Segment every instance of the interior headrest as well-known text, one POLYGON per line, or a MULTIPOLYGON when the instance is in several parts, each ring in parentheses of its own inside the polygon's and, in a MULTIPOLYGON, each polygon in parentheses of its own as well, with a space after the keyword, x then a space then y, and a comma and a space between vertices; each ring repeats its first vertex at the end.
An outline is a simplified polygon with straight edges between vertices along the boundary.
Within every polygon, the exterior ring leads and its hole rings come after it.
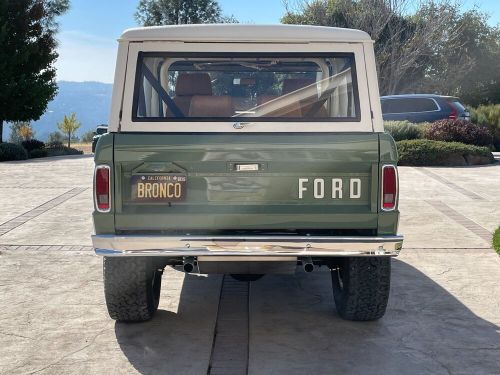
POLYGON ((311 85, 316 82, 314 79, 297 78, 299 79, 284 79, 283 84, 282 95, 288 94, 294 91, 298 90, 307 86, 311 85))
POLYGON ((203 96, 195 96, 192 98, 189 113, 189 117, 229 117, 233 116, 234 110, 231 96, 209 96, 205 95, 203 96))
POLYGON ((212 95, 212 88, 211 81, 210 77, 208 73, 183 73, 178 76, 176 84, 176 96, 183 96, 206 95, 212 95))

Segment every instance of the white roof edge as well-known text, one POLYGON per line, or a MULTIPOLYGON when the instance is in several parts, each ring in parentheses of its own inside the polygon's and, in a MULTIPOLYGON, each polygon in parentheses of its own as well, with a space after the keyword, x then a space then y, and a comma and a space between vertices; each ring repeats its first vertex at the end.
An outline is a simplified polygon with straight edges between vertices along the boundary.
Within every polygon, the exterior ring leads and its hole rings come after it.
POLYGON ((128 29, 122 35, 120 40, 133 41, 163 41, 208 42, 275 42, 298 43, 321 42, 372 42, 369 34, 360 30, 332 27, 297 25, 257 25, 235 24, 204 24, 202 25, 181 25, 148 27, 128 29))

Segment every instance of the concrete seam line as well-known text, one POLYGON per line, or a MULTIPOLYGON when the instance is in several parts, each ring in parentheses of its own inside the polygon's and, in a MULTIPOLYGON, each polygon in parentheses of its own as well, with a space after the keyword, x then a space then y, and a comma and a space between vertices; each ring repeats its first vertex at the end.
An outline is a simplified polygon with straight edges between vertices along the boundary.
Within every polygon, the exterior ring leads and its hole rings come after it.
POLYGON ((0 225, 0 237, 11 231, 31 220, 50 210, 55 207, 56 207, 77 195, 78 195, 89 188, 73 188, 66 192, 20 215, 1 224, 0 225))
POLYGON ((436 173, 425 168, 418 169, 414 167, 416 169, 420 172, 432 178, 450 188, 474 200, 480 200, 485 201, 486 199, 479 195, 452 182, 436 173))
POLYGON ((209 365, 207 371, 207 375, 210 375, 211 368, 212 364, 212 360, 214 351, 216 338, 217 334, 217 328, 218 318, 221 306, 222 289, 226 275, 224 275, 223 274, 219 292, 219 297, 216 316, 214 328, 212 344, 210 356, 209 361, 209 365))
POLYGON ((460 213, 441 201, 430 201, 426 200, 426 203, 457 223, 488 243, 491 243, 492 237, 492 233, 480 225, 460 213))
POLYGON ((248 372, 248 340, 249 336, 248 329, 248 304, 249 282, 243 282, 237 281, 225 275, 222 284, 215 333, 209 367, 206 374, 213 375, 221 373, 230 373, 233 375, 246 375, 248 372))

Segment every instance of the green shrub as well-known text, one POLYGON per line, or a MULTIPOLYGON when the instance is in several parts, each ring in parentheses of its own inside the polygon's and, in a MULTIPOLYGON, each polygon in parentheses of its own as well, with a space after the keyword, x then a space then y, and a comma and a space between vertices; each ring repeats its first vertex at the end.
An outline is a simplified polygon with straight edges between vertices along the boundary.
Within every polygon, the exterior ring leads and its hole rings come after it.
POLYGON ((421 138, 421 130, 419 125, 414 124, 407 121, 385 121, 384 124, 385 131, 393 137, 395 141, 408 140, 418 139, 421 138))
POLYGON ((424 134, 424 138, 432 140, 450 142, 458 142, 472 145, 483 146, 488 146, 493 144, 493 137, 489 129, 485 126, 462 120, 457 120, 446 119, 444 120, 440 120, 433 123, 427 128, 424 134))
POLYGON ((46 149, 34 149, 29 152, 29 158, 32 159, 39 158, 43 158, 48 156, 48 153, 46 149))
POLYGON ((476 108, 470 108, 471 121, 475 123, 487 125, 493 125, 500 126, 500 104, 492 104, 488 105, 482 105, 476 108))
POLYGON ((11 143, 0 143, 0 161, 6 161, 25 160, 28 158, 28 154, 26 150, 20 145, 11 143))
POLYGON ((60 148, 64 146, 62 142, 57 140, 49 140, 46 146, 48 148, 56 148, 54 149, 60 148))
POLYGON ((498 252, 496 253, 500 254, 500 228, 499 228, 494 232, 493 239, 493 243, 494 249, 498 252))
POLYGON ((74 155, 82 155, 84 151, 82 151, 72 148, 65 146, 62 146, 58 147, 47 148, 48 157, 49 156, 55 156, 74 155))
POLYGON ((422 139, 420 140, 408 140, 396 142, 399 156, 399 165, 416 166, 456 166, 472 164, 484 164, 494 162, 493 156, 488 148, 476 146, 455 142, 446 142, 422 139))
POLYGON ((493 142, 496 148, 496 149, 500 151, 500 104, 493 104, 489 105, 482 105, 476 108, 471 108, 470 111, 471 117, 471 121, 478 124, 485 125, 489 128, 494 138, 493 142))
POLYGON ((21 144, 28 152, 29 153, 34 150, 40 150, 45 148, 45 143, 41 141, 34 139, 29 139, 31 140, 26 140, 21 142, 21 144))

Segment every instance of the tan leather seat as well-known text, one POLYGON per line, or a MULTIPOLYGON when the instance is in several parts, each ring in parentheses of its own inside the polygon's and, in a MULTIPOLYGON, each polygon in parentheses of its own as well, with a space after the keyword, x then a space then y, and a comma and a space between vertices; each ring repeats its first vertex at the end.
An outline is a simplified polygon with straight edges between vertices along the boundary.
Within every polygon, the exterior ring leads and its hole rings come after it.
POLYGON ((232 117, 234 114, 234 110, 231 96, 206 96, 197 95, 192 97, 189 113, 189 117, 232 117))
MULTIPOLYGON (((209 96, 213 95, 212 90, 211 80, 208 73, 181 73, 178 77, 176 83, 175 96, 173 101, 186 117, 189 115, 190 107, 193 96, 198 95, 209 96)), ((173 116, 172 112, 168 109, 167 116, 171 117, 173 116)))

